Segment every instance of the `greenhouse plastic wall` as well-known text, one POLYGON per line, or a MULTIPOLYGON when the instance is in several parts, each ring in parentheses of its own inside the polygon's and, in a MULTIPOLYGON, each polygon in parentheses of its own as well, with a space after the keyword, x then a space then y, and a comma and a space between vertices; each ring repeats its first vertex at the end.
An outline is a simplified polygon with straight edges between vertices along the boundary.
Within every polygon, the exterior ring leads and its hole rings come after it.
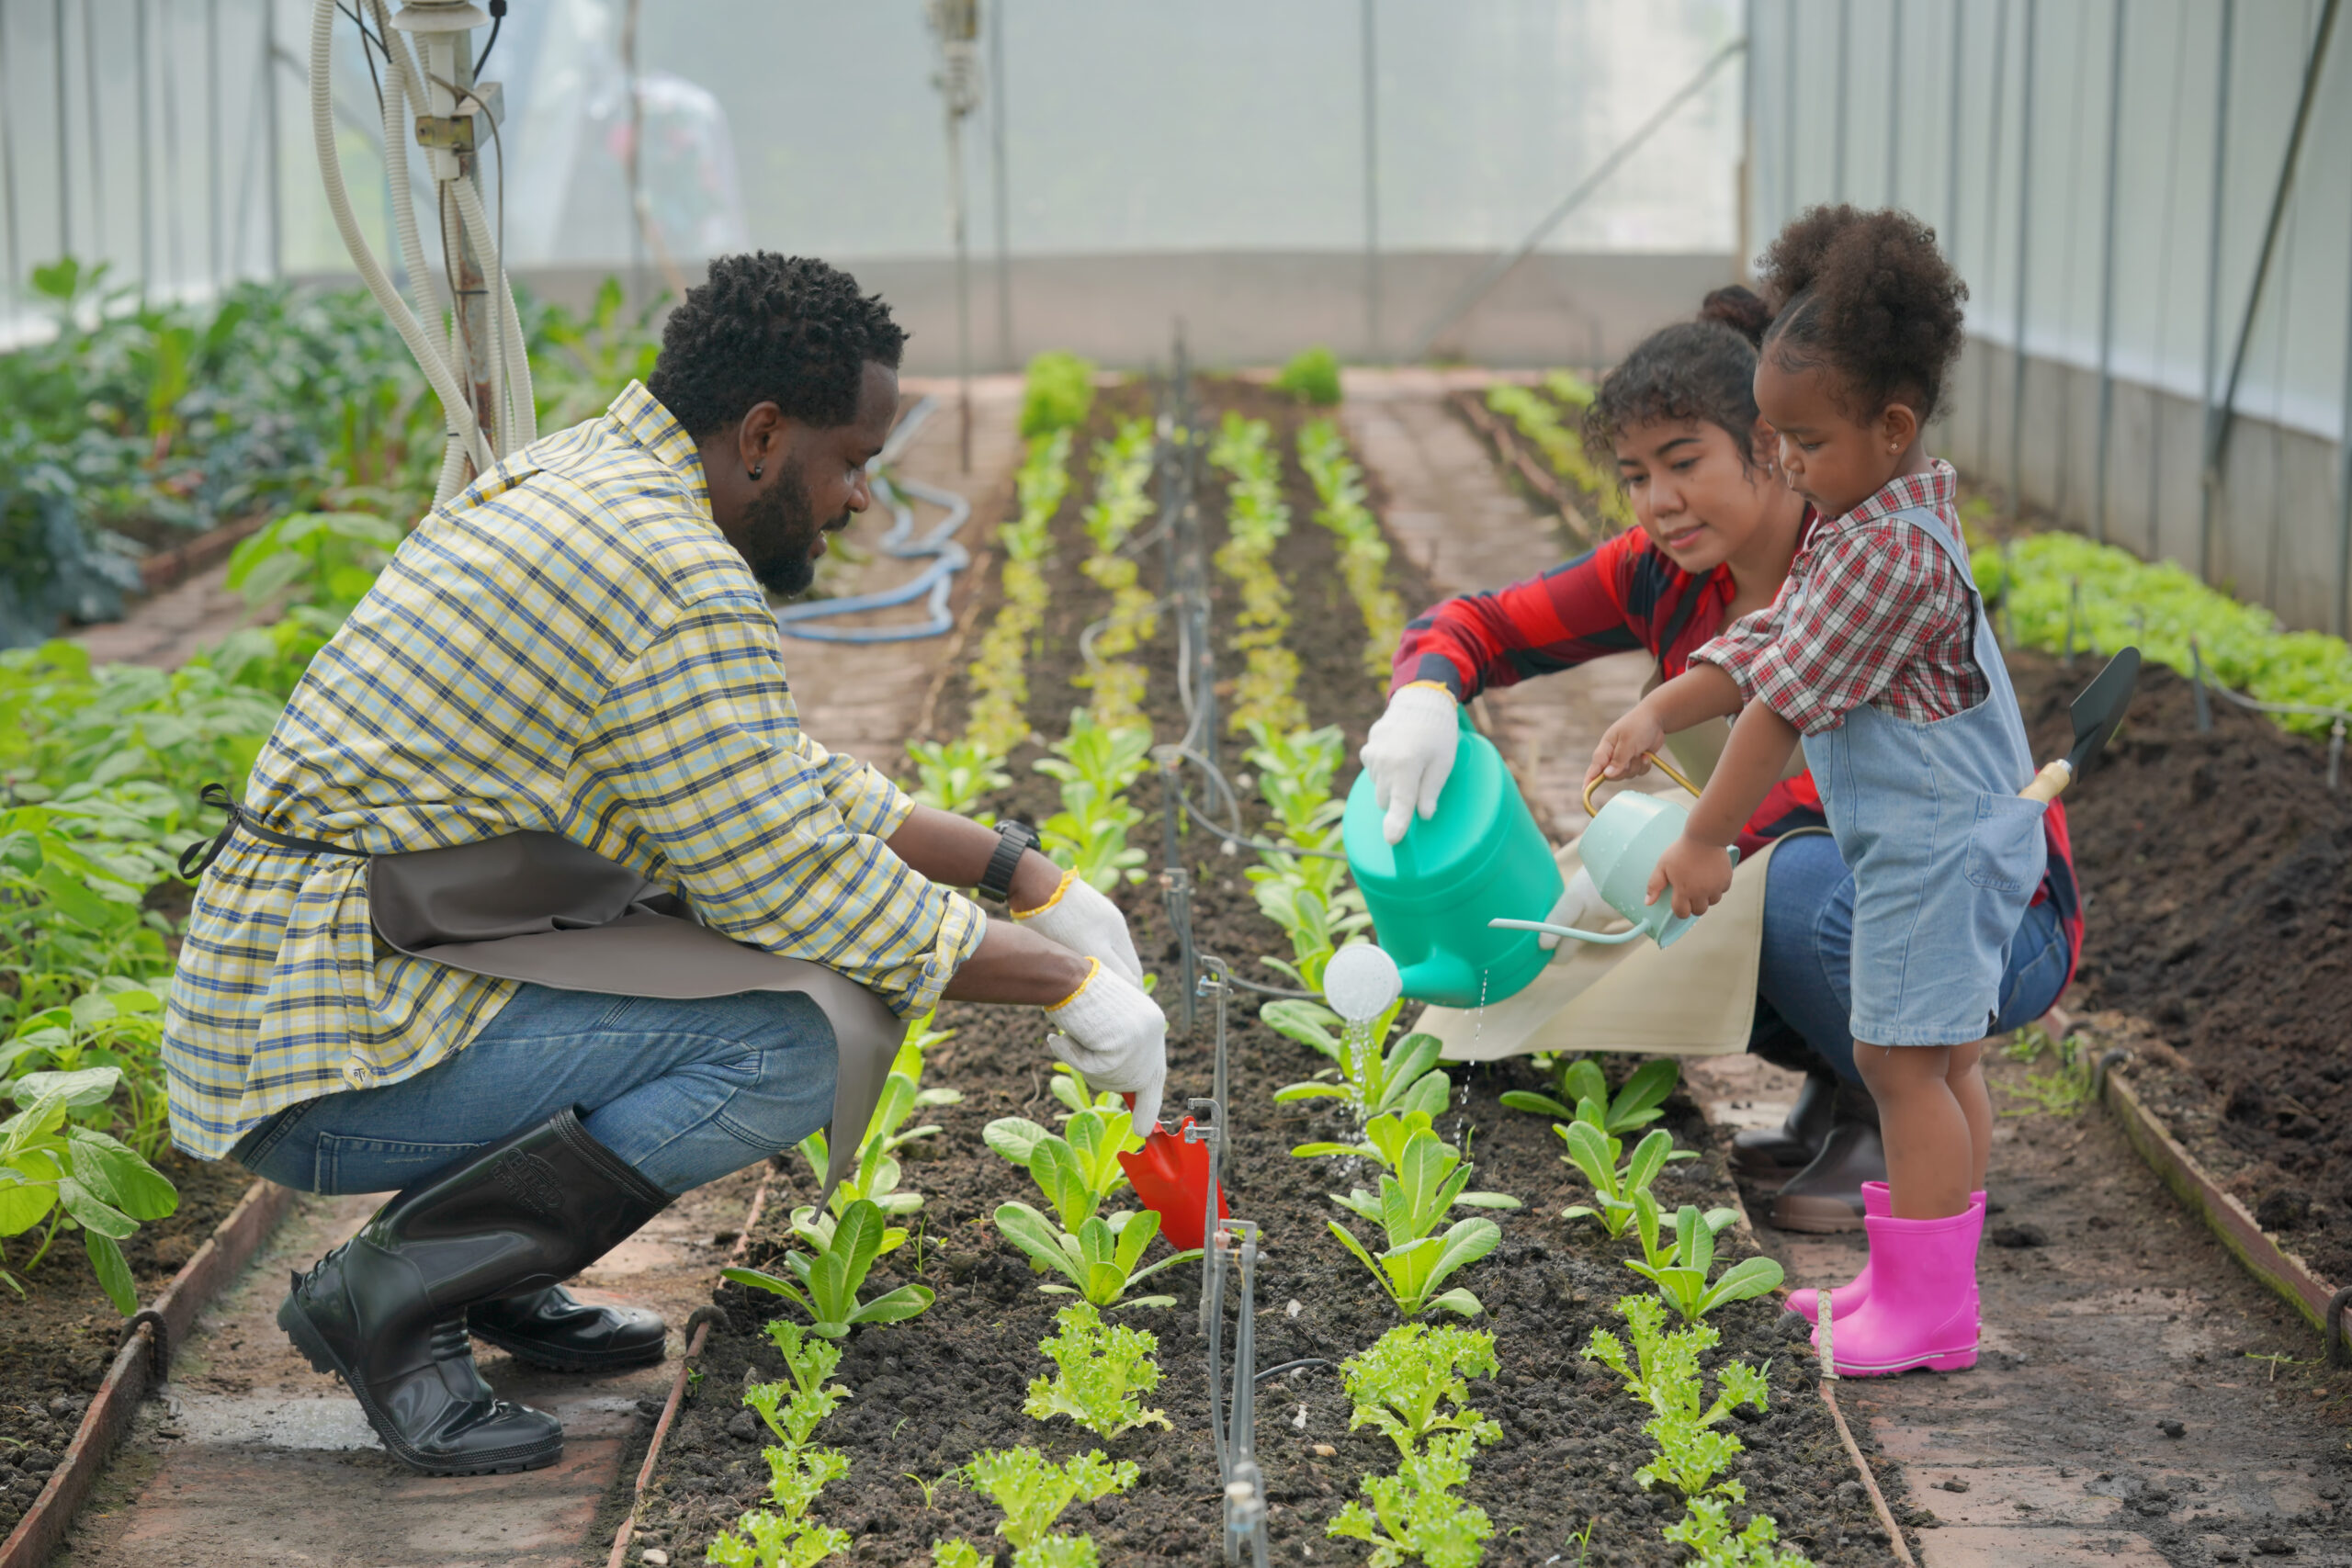
MULTIPOLYGON (((1264 361, 1322 340, 1352 358, 1392 355, 1740 31, 1738 0, 1489 0, 1464 8, 1402 0, 985 1, 982 107, 962 142, 972 217, 974 346, 982 368, 1005 367, 1048 345, 1135 365, 1163 355, 1179 315, 1207 361, 1264 361)), ((65 250, 107 257, 119 280, 197 291, 246 275, 345 276, 348 265, 320 195, 306 121, 306 0, 0 0, 0 152, 12 174, 10 308, 25 321, 24 270, 65 250)), ((826 255, 885 289, 914 331, 913 367, 951 368, 956 333, 938 60, 920 0, 641 0, 636 80, 645 104, 644 183, 662 243, 683 278, 704 255, 749 244, 826 255), (754 32, 778 49, 728 47, 754 32)), ((1737 223, 1740 71, 1723 68, 1434 350, 1513 365, 1605 359, 1731 275, 1737 223)), ((631 118, 622 0, 514 0, 486 74, 505 85, 507 113, 490 169, 516 272, 548 293, 578 299, 615 271, 650 298, 671 276, 634 222, 622 169, 631 118)), ((386 228, 375 98, 350 23, 340 23, 334 95, 359 223, 374 237, 386 228)))
POLYGON ((1759 252, 1781 221, 1817 201, 1905 206, 1936 226, 1971 288, 1969 349, 1939 439, 1973 480, 2148 558, 2171 558, 2300 626, 2344 631, 2352 580, 2352 517, 2345 480, 2352 340, 2352 28, 2339 19, 2319 64, 2298 159, 2287 162, 2300 99, 2329 0, 1751 0, 1747 249, 1759 252), (2290 173, 2267 268, 2259 267, 2273 207, 2290 173), (2209 440, 2226 432, 2207 483, 2209 440), (2223 410, 2233 361, 2243 359, 2234 397, 2223 410))

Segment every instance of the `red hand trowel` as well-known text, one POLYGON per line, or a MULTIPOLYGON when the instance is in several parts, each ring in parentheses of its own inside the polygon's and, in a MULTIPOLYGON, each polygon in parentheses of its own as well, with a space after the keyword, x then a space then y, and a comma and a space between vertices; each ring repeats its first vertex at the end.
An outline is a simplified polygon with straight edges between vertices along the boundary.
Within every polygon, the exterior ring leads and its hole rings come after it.
MULTIPOLYGON (((1144 1149, 1117 1156, 1143 1204, 1159 1217, 1161 1234, 1178 1251, 1202 1247, 1204 1243, 1204 1228, 1211 1178, 1210 1150, 1207 1143, 1187 1141, 1182 1134, 1195 1124, 1187 1115, 1174 1133, 1158 1127, 1148 1136, 1144 1149)), ((1216 1192, 1216 1212, 1220 1221, 1229 1217, 1220 1183, 1216 1192)))

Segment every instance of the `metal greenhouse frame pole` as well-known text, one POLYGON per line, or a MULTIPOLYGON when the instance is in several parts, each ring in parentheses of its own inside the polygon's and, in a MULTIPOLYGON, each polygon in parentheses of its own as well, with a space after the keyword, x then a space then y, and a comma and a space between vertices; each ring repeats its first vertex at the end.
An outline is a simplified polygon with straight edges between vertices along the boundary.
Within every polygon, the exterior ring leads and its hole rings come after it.
POLYGON ((2296 113, 2279 166, 2255 272, 2235 333, 2227 377, 2219 403, 2207 408, 2202 480, 2209 494, 2220 486, 2226 443, 2234 421, 2234 404, 2250 346, 2251 335, 2271 268, 2320 81, 2323 75, 2333 29, 2340 9, 2340 0, 2325 0, 2305 69, 2296 113))
POLYGON ((1946 117, 1946 169, 1944 246, 1947 258, 1956 265, 1959 260, 1956 242, 1960 207, 1960 132, 1964 81, 1964 30, 1965 8, 1960 0, 1951 0, 1952 30, 1949 52, 1951 63, 1949 101, 1946 117))
MULTIPOLYGON (((2210 196, 2201 411, 2208 434, 2211 430, 2218 367, 2220 290, 2230 92, 2236 0, 2222 0, 2217 70, 2214 140, 2210 196)), ((2201 581, 2211 581, 2211 547, 2215 485, 2200 474, 2197 574, 2201 581)))
POLYGON ((216 297, 225 285, 223 236, 222 129, 220 111, 220 82, 219 0, 206 0, 205 20, 208 218, 208 273, 216 297))
POLYGON ((5 185, 6 258, 6 299, 12 313, 17 302, 20 273, 18 210, 17 183, 17 133, 7 77, 13 56, 7 40, 5 0, 0 0, 0 185, 5 185))
POLYGON ((1377 138, 1378 115, 1375 0, 1360 0, 1362 90, 1362 141, 1366 303, 1367 359, 1380 359, 1382 333, 1382 284, 1379 231, 1377 138))
POLYGON ((2007 503, 2008 519, 2014 524, 2021 513, 2023 416, 2027 384, 2027 335, 2029 288, 2033 124, 2038 10, 2037 0, 2023 0, 2020 93, 2016 298, 2013 333, 2007 503))
POLYGON ((1006 73, 1004 62, 1004 0, 997 0, 986 6, 984 21, 988 38, 990 99, 991 176, 996 275, 998 358, 1000 370, 1010 371, 1019 368, 1014 354, 1010 270, 1006 73))
POLYGON ((1835 85, 1831 94, 1835 110, 1833 145, 1834 152, 1833 200, 1843 203, 1847 198, 1847 180, 1850 87, 1849 75, 1850 0, 1838 0, 1835 85))
POLYGON ((59 257, 73 254, 73 239, 70 164, 70 144, 65 35, 65 0, 52 0, 53 35, 56 50, 53 66, 58 168, 59 257))
POLYGON ((2098 418, 2091 525, 2094 540, 2106 543, 2114 383, 2112 371, 2120 136, 2120 124, 2127 0, 2111 0, 2111 25, 2108 141, 2103 207, 2098 418))
POLYGON ((1898 207, 1901 131, 1905 117, 1894 100, 1899 96, 1903 59, 1902 50, 1904 10, 1904 0, 1890 0, 1890 39, 1888 57, 1888 77, 1891 110, 1886 120, 1887 154, 1884 204, 1889 207, 1898 207))

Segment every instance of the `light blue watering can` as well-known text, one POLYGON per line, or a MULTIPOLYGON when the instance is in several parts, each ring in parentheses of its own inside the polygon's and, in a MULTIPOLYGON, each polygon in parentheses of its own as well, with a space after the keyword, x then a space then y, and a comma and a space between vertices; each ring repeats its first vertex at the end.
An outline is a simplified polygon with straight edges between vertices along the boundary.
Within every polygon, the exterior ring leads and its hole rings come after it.
MULTIPOLYGON (((1653 903, 1647 901, 1647 886, 1663 852, 1682 834, 1690 810, 1678 802, 1634 791, 1618 794, 1595 814, 1592 804, 1594 791, 1607 780, 1597 778, 1587 784, 1583 799, 1592 820, 1577 842, 1578 857, 1602 898, 1633 926, 1623 932, 1598 932, 1515 918, 1495 918, 1488 922, 1497 928, 1552 934, 1578 942, 1614 945, 1647 935, 1664 949, 1681 938, 1698 917, 1675 917, 1670 889, 1653 903)), ((1650 760, 1695 797, 1701 791, 1667 761, 1650 752, 1650 760)), ((1728 852, 1735 865, 1739 854, 1735 846, 1728 852)))

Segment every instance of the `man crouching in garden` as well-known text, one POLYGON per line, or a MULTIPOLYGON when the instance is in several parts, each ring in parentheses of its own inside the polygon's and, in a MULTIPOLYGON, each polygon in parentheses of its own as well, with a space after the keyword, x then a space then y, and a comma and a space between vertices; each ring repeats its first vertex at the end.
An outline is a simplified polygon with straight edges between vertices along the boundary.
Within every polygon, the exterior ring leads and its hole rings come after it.
POLYGON ((299 684, 206 860, 168 1008, 164 1047, 176 1144, 309 1192, 398 1191, 356 1236, 297 1278, 277 1319, 313 1365, 343 1378, 390 1452, 421 1472, 451 1474, 545 1466, 561 1456, 562 1429, 551 1416, 494 1399, 473 1364, 469 1336, 547 1367, 595 1370, 662 1359, 666 1327, 650 1312, 583 1305, 560 1287, 685 1191, 749 1166, 834 1120, 834 1149, 854 1151, 904 1022, 944 998, 1046 1008, 1056 1050, 1102 1089, 1135 1092, 1139 1126, 1157 1114, 1166 1031, 1116 908, 1039 854, 1023 827, 993 830, 912 802, 880 773, 802 734, 766 595, 805 591, 829 536, 870 504, 866 468, 894 423, 903 331, 845 275, 820 262, 760 254, 720 259, 669 320, 650 382, 628 386, 602 416, 535 442, 424 517, 299 684), (990 921, 957 887, 1008 903, 1012 922, 990 921))

